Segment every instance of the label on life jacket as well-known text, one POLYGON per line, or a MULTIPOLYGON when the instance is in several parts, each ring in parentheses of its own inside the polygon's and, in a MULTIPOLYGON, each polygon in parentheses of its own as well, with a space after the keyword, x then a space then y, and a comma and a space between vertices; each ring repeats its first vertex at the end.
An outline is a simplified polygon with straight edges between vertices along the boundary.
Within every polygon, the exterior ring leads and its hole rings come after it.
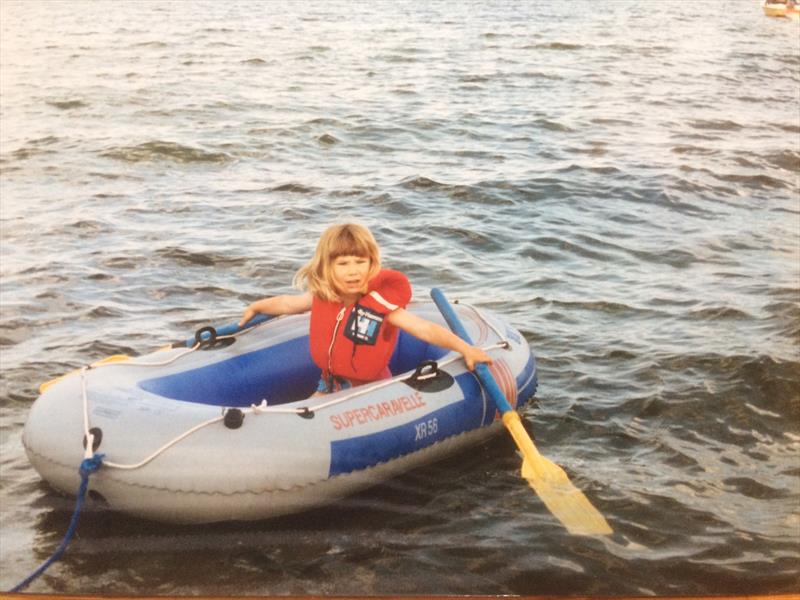
POLYGON ((375 345, 384 319, 383 315, 367 307, 356 304, 351 313, 345 326, 344 335, 355 344, 360 344, 375 345))

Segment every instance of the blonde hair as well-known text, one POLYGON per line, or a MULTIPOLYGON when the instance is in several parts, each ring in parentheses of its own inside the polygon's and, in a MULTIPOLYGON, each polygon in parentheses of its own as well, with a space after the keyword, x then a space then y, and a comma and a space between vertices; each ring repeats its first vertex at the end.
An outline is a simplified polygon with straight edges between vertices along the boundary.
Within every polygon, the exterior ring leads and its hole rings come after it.
MULTIPOLYGON (((368 281, 379 272, 381 267, 379 247, 372 234, 367 228, 361 225, 349 223, 331 226, 321 235, 314 255, 308 263, 298 270, 293 281, 294 286, 302 289, 306 287, 314 295, 326 301, 340 301, 339 296, 333 282, 332 269, 333 260, 341 256, 356 256, 370 259, 370 269, 367 279, 368 281)), ((365 288, 361 293, 367 293, 365 288)))

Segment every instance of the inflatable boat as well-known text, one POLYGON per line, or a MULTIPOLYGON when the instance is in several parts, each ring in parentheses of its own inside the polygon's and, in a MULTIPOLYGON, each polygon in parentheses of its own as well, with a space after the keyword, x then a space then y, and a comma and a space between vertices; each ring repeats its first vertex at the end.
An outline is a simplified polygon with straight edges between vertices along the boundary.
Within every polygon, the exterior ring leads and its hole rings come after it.
MULTIPOLYGON (((308 314, 268 319, 244 329, 203 327, 194 337, 140 357, 114 356, 42 385, 42 393, 32 406, 23 434, 23 443, 32 466, 56 489, 75 495, 80 483, 79 466, 85 457, 103 455, 102 468, 90 477, 89 497, 119 511, 153 520, 188 523, 260 519, 292 513, 327 504, 416 467, 446 457, 487 439, 502 428, 497 407, 460 355, 428 344, 401 331, 390 365, 392 378, 312 398, 320 374, 308 351, 308 314)), ((535 360, 523 336, 496 314, 458 303, 455 309, 474 342, 493 357, 491 371, 510 404, 518 410, 535 394, 537 383, 535 360)), ((444 320, 433 302, 411 303, 409 311, 444 325, 444 320)))

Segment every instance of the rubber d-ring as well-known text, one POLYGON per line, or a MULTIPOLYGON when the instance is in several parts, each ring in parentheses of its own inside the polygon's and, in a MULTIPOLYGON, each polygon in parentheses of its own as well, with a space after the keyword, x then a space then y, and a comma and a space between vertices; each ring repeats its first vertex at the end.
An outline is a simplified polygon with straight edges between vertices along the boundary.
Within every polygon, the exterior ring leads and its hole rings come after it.
POLYGON ((428 360, 420 363, 411 377, 416 381, 422 381, 436 377, 439 373, 438 364, 436 360, 428 360))
POLYGON ((315 412, 311 410, 307 407, 302 407, 301 411, 297 413, 301 418, 308 419, 313 419, 315 415, 315 412))
POLYGON ((205 344, 212 344, 215 342, 217 335, 216 329, 211 326, 205 326, 205 327, 198 329, 195 335, 195 340, 196 344, 204 345, 205 344), (203 339, 203 335, 206 333, 210 334, 208 339, 203 339))

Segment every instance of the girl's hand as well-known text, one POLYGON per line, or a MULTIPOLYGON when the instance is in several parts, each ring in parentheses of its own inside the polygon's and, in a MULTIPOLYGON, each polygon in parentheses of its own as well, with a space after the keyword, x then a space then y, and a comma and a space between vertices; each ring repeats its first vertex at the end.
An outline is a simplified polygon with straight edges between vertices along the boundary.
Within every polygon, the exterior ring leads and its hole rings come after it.
POLYGON ((489 355, 483 350, 475 346, 469 346, 463 353, 467 368, 473 372, 477 363, 484 363, 488 365, 492 365, 493 361, 489 355))
POLYGON ((241 328, 255 316, 259 313, 254 309, 252 304, 246 308, 240 321, 238 325, 241 328))

